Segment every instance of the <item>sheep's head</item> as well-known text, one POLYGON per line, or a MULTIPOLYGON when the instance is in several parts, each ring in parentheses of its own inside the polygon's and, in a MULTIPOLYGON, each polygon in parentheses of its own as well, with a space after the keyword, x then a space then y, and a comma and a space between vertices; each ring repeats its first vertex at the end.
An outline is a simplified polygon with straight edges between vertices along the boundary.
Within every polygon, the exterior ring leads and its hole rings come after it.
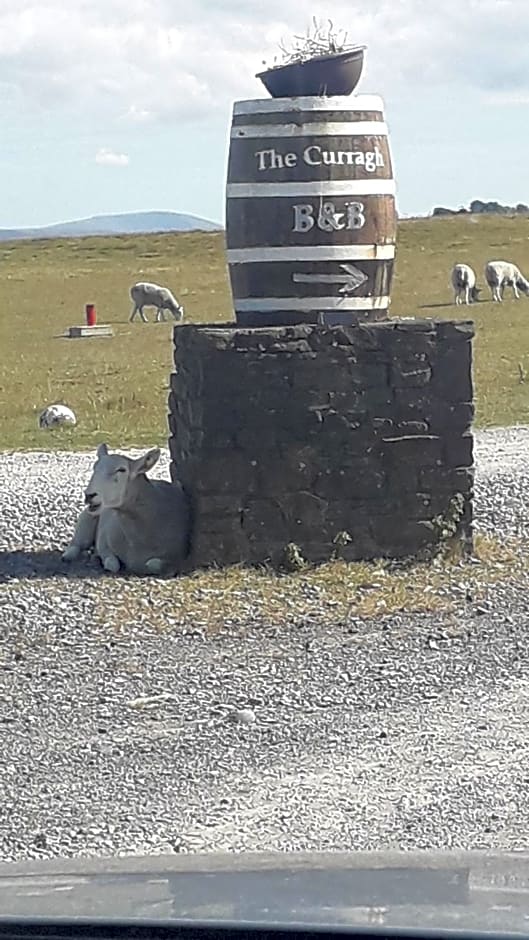
POLYGON ((93 473, 85 492, 85 501, 89 512, 94 515, 99 515, 103 509, 118 509, 126 503, 131 489, 131 483, 141 475, 147 473, 156 463, 160 456, 160 450, 156 448, 149 451, 140 458, 134 459, 118 454, 109 454, 107 444, 101 444, 97 450, 97 459, 93 467, 93 473))
POLYGON ((170 308, 175 316, 180 320, 182 320, 184 315, 184 310, 181 304, 178 303, 178 301, 170 301, 170 308))
POLYGON ((517 285, 520 290, 526 295, 529 296, 529 282, 524 278, 520 278, 517 284, 517 285))
POLYGON ((474 286, 471 290, 471 299, 474 303, 475 302, 479 301, 479 293, 480 293, 482 289, 476 286, 474 286))

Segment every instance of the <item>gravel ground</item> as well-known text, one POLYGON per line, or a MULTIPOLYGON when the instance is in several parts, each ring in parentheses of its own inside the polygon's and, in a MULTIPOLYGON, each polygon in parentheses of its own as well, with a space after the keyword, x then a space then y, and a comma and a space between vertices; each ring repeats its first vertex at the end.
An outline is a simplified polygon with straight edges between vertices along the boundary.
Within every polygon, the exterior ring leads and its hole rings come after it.
MULTIPOLYGON (((4 860, 51 857, 216 850, 394 848, 528 848, 529 834, 526 794, 529 777, 529 658, 526 636, 529 613, 528 579, 523 575, 494 584, 478 604, 454 582, 454 608, 444 613, 318 622, 316 617, 287 617, 283 626, 249 623, 208 635, 193 622, 158 629, 131 617, 119 631, 106 615, 109 592, 126 606, 129 592, 147 591, 144 581, 103 578, 94 566, 80 564, 65 575, 58 553, 70 535, 92 459, 88 454, 0 454, 1 521, 0 546, 0 857, 4 860)), ((528 488, 529 428, 481 432, 477 436, 476 524, 481 530, 525 537, 529 531, 524 497, 528 488)), ((158 473, 168 473, 166 454, 158 473)))

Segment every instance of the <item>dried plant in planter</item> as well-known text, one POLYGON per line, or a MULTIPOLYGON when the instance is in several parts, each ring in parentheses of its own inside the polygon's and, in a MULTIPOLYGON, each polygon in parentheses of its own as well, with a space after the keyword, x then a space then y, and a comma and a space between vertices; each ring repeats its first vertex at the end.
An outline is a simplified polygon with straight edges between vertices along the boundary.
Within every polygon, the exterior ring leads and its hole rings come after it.
POLYGON ((304 95, 329 96, 350 94, 356 86, 360 78, 363 65, 363 56, 365 47, 348 43, 348 34, 343 30, 335 30, 331 19, 321 25, 314 17, 312 28, 309 28, 305 36, 293 36, 289 48, 283 40, 279 45, 282 55, 282 61, 274 60, 274 64, 257 75, 273 97, 284 97, 304 95))
POLYGON ((324 26, 313 17, 312 30, 309 26, 306 36, 293 36, 291 42, 291 49, 288 48, 283 40, 278 44, 282 54, 282 61, 278 63, 276 57, 273 68, 278 68, 286 65, 303 63, 318 57, 334 55, 352 51, 363 47, 356 46, 347 42, 348 34, 345 30, 335 31, 333 23, 330 18, 324 26))

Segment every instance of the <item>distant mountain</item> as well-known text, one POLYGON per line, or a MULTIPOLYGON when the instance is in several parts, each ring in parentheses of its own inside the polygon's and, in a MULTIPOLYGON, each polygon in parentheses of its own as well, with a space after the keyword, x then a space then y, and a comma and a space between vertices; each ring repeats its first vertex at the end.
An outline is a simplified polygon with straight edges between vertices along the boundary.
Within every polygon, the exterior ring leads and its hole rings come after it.
POLYGON ((95 216, 91 218, 52 224, 42 227, 15 229, 0 229, 0 241, 41 238, 79 237, 101 235, 142 234, 164 232, 205 231, 219 231, 223 229, 219 224, 192 215, 163 211, 152 211, 109 215, 95 216))

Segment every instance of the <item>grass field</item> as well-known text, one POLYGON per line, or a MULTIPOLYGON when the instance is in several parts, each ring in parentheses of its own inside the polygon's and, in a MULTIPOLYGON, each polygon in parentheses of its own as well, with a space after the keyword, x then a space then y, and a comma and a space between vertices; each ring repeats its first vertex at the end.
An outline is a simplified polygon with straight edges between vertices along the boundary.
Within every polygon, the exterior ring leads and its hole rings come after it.
MULTIPOLYGON (((129 324, 129 286, 136 280, 151 280, 169 285, 185 305, 187 321, 228 321, 232 316, 222 234, 134 236, 9 243, 0 244, 0 449, 87 449, 104 439, 116 447, 165 443, 168 378, 172 367, 171 324, 129 324), (114 339, 68 340, 59 337, 67 326, 83 322, 86 302, 95 302, 100 320, 114 326, 114 339), (75 410, 79 422, 76 428, 44 433, 37 428, 37 414, 47 404, 63 401, 75 410)), ((392 307, 392 315, 449 318, 469 311, 452 306, 448 275, 455 261, 470 262, 479 273, 481 287, 484 262, 493 258, 513 260, 529 273, 529 220, 476 216, 473 222, 465 216, 452 219, 404 221, 399 226, 397 268, 392 307)), ((469 308, 478 330, 475 345, 475 377, 478 425, 484 426, 529 423, 529 383, 520 382, 519 366, 529 374, 529 298, 495 305, 488 301, 469 308)))

